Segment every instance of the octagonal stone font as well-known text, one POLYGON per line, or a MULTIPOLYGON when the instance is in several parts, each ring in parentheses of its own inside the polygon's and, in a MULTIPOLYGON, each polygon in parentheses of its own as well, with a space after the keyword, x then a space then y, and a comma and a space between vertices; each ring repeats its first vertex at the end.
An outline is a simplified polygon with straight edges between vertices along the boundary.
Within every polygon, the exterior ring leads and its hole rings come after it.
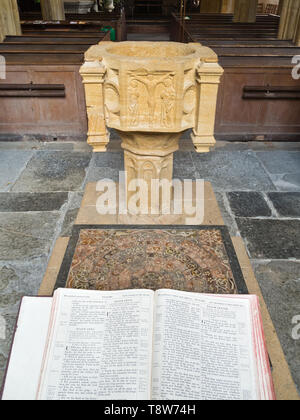
POLYGON ((109 42, 102 42, 98 45, 93 46, 85 53, 85 62, 80 71, 85 87, 87 110, 89 123, 88 142, 96 152, 104 152, 109 141, 108 127, 117 130, 122 139, 122 146, 125 152, 125 168, 129 180, 133 177, 146 180, 167 178, 171 181, 173 170, 173 154, 178 148, 179 140, 183 132, 192 128, 192 139, 197 152, 208 152, 215 143, 214 128, 218 87, 223 70, 218 63, 218 57, 210 48, 192 43, 187 44, 171 42, 123 42, 119 43, 109 42))

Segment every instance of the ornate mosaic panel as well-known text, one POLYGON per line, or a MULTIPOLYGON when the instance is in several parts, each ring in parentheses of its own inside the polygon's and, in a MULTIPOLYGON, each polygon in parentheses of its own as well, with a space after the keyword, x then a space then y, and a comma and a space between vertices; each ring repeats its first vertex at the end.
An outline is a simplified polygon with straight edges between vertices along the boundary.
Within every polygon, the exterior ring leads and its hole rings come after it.
POLYGON ((248 293, 231 240, 226 227, 194 227, 190 226, 178 227, 131 227, 75 226, 58 279, 56 287, 61 287, 96 290, 113 290, 139 288, 146 288, 155 290, 165 288, 203 293, 229 294, 248 293))

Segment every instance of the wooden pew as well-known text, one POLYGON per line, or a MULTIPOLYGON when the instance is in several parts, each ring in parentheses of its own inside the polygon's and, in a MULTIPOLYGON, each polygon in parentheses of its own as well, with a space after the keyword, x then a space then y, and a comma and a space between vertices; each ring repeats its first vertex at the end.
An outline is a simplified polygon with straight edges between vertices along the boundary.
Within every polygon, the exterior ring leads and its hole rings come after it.
POLYGON ((98 30, 99 27, 110 26, 115 29, 117 41, 123 41, 127 39, 127 32, 125 11, 123 9, 115 13, 110 13, 104 12, 84 14, 66 14, 66 21, 42 21, 41 15, 33 14, 21 14, 21 20, 23 33, 40 30, 41 31, 76 31, 81 30, 79 31, 85 32, 98 30))
POLYGON ((170 31, 170 21, 169 19, 161 18, 153 19, 139 18, 135 18, 127 22, 127 33, 135 33, 137 34, 142 33, 140 34, 147 33, 169 33, 170 31))
POLYGON ((81 35, 81 32, 74 32, 65 34, 63 31, 57 31, 41 33, 39 31, 21 36, 7 36, 4 43, 0 44, 0 54, 5 57, 7 65, 38 64, 82 64, 85 52, 89 47, 102 41, 106 41, 110 40, 110 36, 109 32, 101 32, 89 33, 89 36, 81 35))
POLYGON ((276 34, 278 23, 278 16, 261 16, 257 23, 253 25, 252 29, 242 33, 247 26, 230 23, 229 19, 224 25, 224 18, 214 18, 214 23, 207 24, 203 18, 194 17, 183 25, 177 15, 173 17, 173 29, 172 34, 173 40, 180 35, 185 42, 199 42, 213 49, 218 55, 220 63, 225 71, 221 81, 218 98, 216 120, 216 138, 226 140, 261 140, 300 141, 299 117, 300 113, 300 81, 293 78, 292 73, 294 65, 292 61, 293 57, 300 54, 300 48, 295 46, 289 41, 278 40, 276 34), (264 36, 261 29, 261 23, 270 19, 268 29, 264 36))
POLYGON ((144 14, 149 14, 154 12, 160 15, 162 14, 163 5, 163 1, 159 0, 135 0, 134 11, 135 16, 141 12, 144 12, 144 14))
POLYGON ((56 35, 60 32, 64 32, 71 35, 70 36, 74 33, 78 34, 78 32, 85 36, 90 36, 90 34, 94 34, 100 31, 104 28, 110 27, 115 30, 116 36, 116 41, 123 41, 127 39, 127 35, 126 26, 125 27, 117 21, 113 22, 94 21, 92 22, 80 23, 58 22, 60 23, 50 22, 40 23, 30 22, 32 23, 27 22, 22 24, 22 31, 24 35, 35 35, 39 36, 46 32, 49 36, 52 34, 56 35))
POLYGON ((66 44, 64 45, 73 44, 79 45, 81 44, 90 45, 94 45, 103 40, 103 35, 107 39, 109 38, 109 34, 97 33, 96 35, 91 34, 87 36, 79 35, 74 36, 74 34, 71 36, 63 34, 64 35, 59 36, 51 34, 50 35, 46 34, 38 35, 35 34, 19 36, 6 36, 5 41, 6 44, 10 43, 22 45, 33 44, 39 44, 43 43, 50 44, 66 44))
POLYGON ((270 39, 276 39, 277 37, 279 25, 279 17, 275 16, 263 15, 257 17, 256 23, 232 23, 233 15, 213 15, 189 14, 185 20, 181 21, 180 16, 176 14, 172 14, 171 34, 171 38, 176 41, 187 42, 200 42, 204 39, 248 39, 250 40, 263 38, 270 39))
POLYGON ((101 32, 93 33, 71 32, 57 31, 50 34, 46 31, 40 35, 36 33, 24 36, 8 36, 0 46, 0 55, 5 56, 7 67, 6 80, 0 80, 0 139, 7 140, 11 138, 51 140, 55 139, 86 140, 87 122, 84 90, 79 70, 84 60, 84 53, 89 47, 102 41, 110 39, 109 33, 101 32))

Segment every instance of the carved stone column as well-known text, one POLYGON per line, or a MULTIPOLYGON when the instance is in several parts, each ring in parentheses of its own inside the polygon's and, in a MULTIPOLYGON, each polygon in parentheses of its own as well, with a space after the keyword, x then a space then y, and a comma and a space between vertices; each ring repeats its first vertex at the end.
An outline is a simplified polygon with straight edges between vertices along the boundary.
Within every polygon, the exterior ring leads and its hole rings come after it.
POLYGON ((222 5, 222 0, 202 0, 201 3, 200 9, 200 13, 221 13, 222 5))
POLYGON ((197 101, 197 107, 198 113, 196 117, 195 127, 193 131, 192 138, 195 148, 198 153, 204 153, 209 152, 210 148, 214 146, 216 142, 214 135, 215 120, 217 97, 217 95, 221 77, 224 71, 222 67, 219 66, 216 58, 215 62, 205 62, 199 65, 196 71, 197 75, 196 79, 198 84, 197 101))
POLYGON ((43 20, 65 20, 64 0, 41 0, 41 5, 43 20))
POLYGON ((278 11, 278 15, 281 15, 282 11, 283 4, 284 0, 279 0, 278 11))
POLYGON ((239 22, 252 23, 256 22, 256 14, 257 10, 258 0, 235 0, 234 18, 233 21, 235 22, 239 22))
POLYGON ((18 9, 17 0, 1 0, 0 5, 0 42, 2 42, 6 35, 21 35, 21 29, 19 13, 18 9))
POLYGON ((296 41, 299 22, 300 14, 300 0, 284 0, 282 4, 282 9, 281 14, 279 31, 278 35, 279 39, 295 40, 296 41))
POLYGON ((109 141, 109 134, 106 127, 104 104, 104 80, 106 72, 105 66, 99 61, 90 61, 86 60, 80 71, 81 76, 82 76, 85 89, 86 102, 88 118, 88 142, 93 148, 95 152, 106 152, 106 147, 109 141))
MULTIPOLYGON (((124 151, 124 161, 127 177, 126 181, 127 185, 127 200, 129 200, 134 193, 129 190, 130 183, 134 180, 142 180, 147 182, 148 201, 150 204, 151 192, 151 181, 154 179, 160 181, 165 180, 172 181, 173 175, 173 153, 179 149, 179 139, 183 133, 134 133, 117 131, 122 139, 122 147, 124 151)), ((143 184, 138 187, 143 188, 143 184)))
POLYGON ((235 1, 233 0, 223 0, 222 6, 221 13, 234 13, 235 1))
POLYGON ((300 16, 299 14, 298 22, 295 34, 294 41, 296 46, 300 46, 300 16))

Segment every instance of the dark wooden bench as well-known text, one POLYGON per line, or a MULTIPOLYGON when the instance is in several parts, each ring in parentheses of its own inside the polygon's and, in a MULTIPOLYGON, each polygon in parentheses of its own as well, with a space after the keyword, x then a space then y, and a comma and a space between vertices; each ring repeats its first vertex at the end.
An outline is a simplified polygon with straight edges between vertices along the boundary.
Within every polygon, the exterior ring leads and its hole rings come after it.
POLYGON ((292 58, 296 55, 300 55, 300 48, 293 45, 291 41, 277 40, 277 33, 279 18, 275 16, 258 16, 256 24, 250 24, 242 25, 230 22, 232 18, 216 17, 208 23, 202 16, 191 16, 190 20, 183 23, 177 15, 173 15, 172 28, 172 36, 173 40, 181 36, 185 42, 198 42, 213 49, 218 54, 220 65, 226 70, 221 81, 218 97, 216 120, 216 138, 227 140, 295 140, 300 141, 300 127, 299 123, 300 107, 300 97, 299 93, 300 81, 292 78, 292 58), (264 33, 260 22, 264 22, 266 29, 264 33))
POLYGON ((88 37, 96 34, 104 28, 111 28, 115 30, 116 38, 117 41, 123 41, 127 39, 127 35, 126 26, 117 21, 113 22, 99 21, 93 21, 95 22, 79 23, 75 23, 64 22, 56 23, 52 22, 40 23, 22 23, 22 31, 24 35, 34 35, 39 36, 45 33, 50 37, 53 33, 56 37, 59 32, 63 32, 68 36, 73 36, 74 33, 78 35, 78 33, 88 37))
POLYGON ((155 13, 162 15, 163 1, 159 0, 135 0, 134 5, 134 14, 136 14, 139 12, 144 11, 144 13, 149 14, 152 12, 157 12, 155 13))
POLYGON ((186 19, 182 20, 178 14, 172 14, 171 34, 171 38, 176 41, 187 42, 202 42, 202 40, 213 39, 231 40, 238 39, 252 40, 257 39, 276 39, 277 37, 279 25, 279 17, 275 16, 265 15, 258 16, 256 23, 233 23, 233 15, 213 15, 189 14, 186 19))
POLYGON ((33 31, 33 33, 20 36, 8 36, 0 46, 0 55, 4 56, 6 61, 6 80, 0 80, 0 138, 6 140, 17 135, 45 140, 60 139, 75 139, 86 140, 87 122, 84 90, 79 70, 84 60, 84 53, 89 47, 102 41, 110 39, 110 34, 103 32, 87 32, 41 31, 33 31))
POLYGON ((126 19, 124 9, 122 10, 116 13, 111 13, 104 12, 85 14, 66 14, 66 21, 42 21, 41 17, 36 14, 22 14, 21 17, 22 30, 25 34, 30 33, 33 31, 38 32, 47 31, 51 32, 60 31, 73 32, 77 31, 84 32, 94 32, 106 26, 112 27, 116 33, 116 41, 123 41, 127 39, 126 19))
POLYGON ((79 23, 79 22, 74 23, 66 22, 60 21, 62 22, 46 22, 40 23, 30 22, 32 23, 27 22, 21 24, 22 32, 24 34, 34 31, 35 32, 50 32, 54 31, 55 32, 59 31, 70 32, 84 32, 82 33, 91 32, 96 32, 108 24, 102 21, 92 22, 79 23))
POLYGON ((170 21, 169 19, 161 18, 155 19, 138 18, 134 18, 136 19, 131 19, 127 21, 127 33, 169 33, 170 29, 170 21))
POLYGON ((58 45, 56 44, 67 45, 82 45, 80 44, 89 45, 94 45, 103 40, 103 35, 107 40, 110 34, 98 33, 95 35, 92 34, 87 36, 78 35, 74 36, 67 36, 64 34, 59 36, 51 34, 44 34, 37 36, 36 34, 17 36, 8 36, 4 39, 6 44, 11 43, 20 45, 35 44, 51 44, 58 45))
POLYGON ((38 64, 82 64, 84 59, 84 54, 90 46, 98 43, 102 41, 110 40, 110 36, 109 32, 104 32, 90 33, 88 38, 85 33, 82 37, 80 32, 75 32, 65 34, 63 31, 48 32, 40 34, 38 30, 32 34, 28 34, 21 36, 9 36, 5 38, 4 43, 0 44, 0 54, 5 57, 7 65, 38 64))
MULTIPOLYGON (((84 21, 93 20, 97 21, 102 20, 111 21, 118 20, 125 14, 124 9, 120 9, 116 8, 113 12, 110 13, 106 11, 93 12, 87 13, 81 14, 83 13, 65 13, 66 21, 84 21)), ((43 19, 42 15, 40 11, 34 11, 28 12, 20 12, 20 19, 23 21, 42 21, 43 19)))

